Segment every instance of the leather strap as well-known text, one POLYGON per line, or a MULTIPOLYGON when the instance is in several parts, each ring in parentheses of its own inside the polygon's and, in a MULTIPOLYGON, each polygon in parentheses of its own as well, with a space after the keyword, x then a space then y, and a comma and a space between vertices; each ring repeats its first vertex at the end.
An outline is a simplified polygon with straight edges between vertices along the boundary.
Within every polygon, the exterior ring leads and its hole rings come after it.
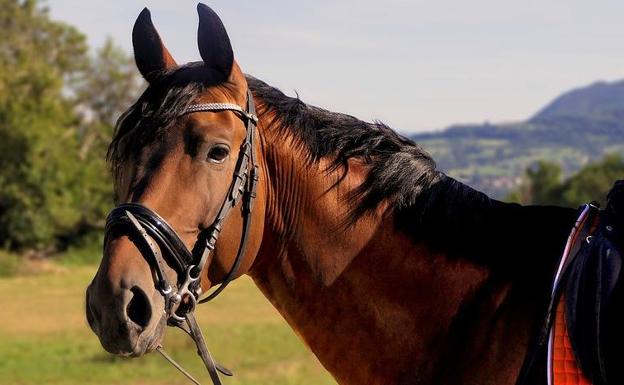
MULTIPOLYGON (((116 226, 125 224, 130 220, 127 214, 131 213, 136 219, 145 229, 146 233, 163 249, 162 254, 170 258, 169 262, 178 274, 183 274, 186 268, 194 262, 192 254, 186 247, 175 231, 171 228, 169 224, 155 212, 147 207, 137 203, 122 203, 112 210, 108 217, 105 231, 107 236, 116 226)), ((144 238, 146 238, 144 234, 140 234, 144 238)))
POLYGON ((192 312, 186 315, 186 321, 189 328, 192 338, 196 344, 198 351, 197 351, 205 366, 214 385, 222 385, 218 374, 216 365, 212 356, 206 345, 202 332, 192 312))
MULTIPOLYGON (((526 357, 515 385, 528 385, 538 356, 544 349, 549 340, 557 305, 561 294, 561 284, 563 275, 578 251, 578 247, 574 241, 589 234, 589 229, 588 224, 591 224, 599 211, 596 202, 591 202, 593 203, 582 206, 577 221, 572 229, 558 266, 553 282, 550 300, 546 311, 545 316, 536 341, 531 344, 530 349, 526 357)), ((547 359, 548 365, 551 362, 547 359)))
MULTIPOLYGON (((132 238, 152 267, 155 273, 156 286, 165 299, 165 309, 169 325, 182 329, 193 339, 214 385, 222 385, 217 372, 230 376, 232 372, 215 362, 206 346, 203 336, 194 316, 193 312, 201 291, 200 282, 200 274, 213 251, 224 222, 230 212, 242 199, 243 227, 239 247, 232 266, 218 287, 198 303, 203 303, 214 299, 236 277, 246 251, 251 225, 252 213, 259 177, 259 169, 256 158, 255 140, 255 127, 258 121, 252 94, 248 91, 247 109, 243 110, 240 106, 229 103, 207 103, 190 105, 184 113, 231 111, 236 113, 246 122, 246 136, 241 146, 232 181, 226 196, 212 224, 207 231, 200 235, 198 242, 204 242, 200 258, 196 258, 169 224, 154 211, 138 203, 123 203, 112 210, 107 219, 105 241, 106 243, 115 229, 125 226, 132 238), (165 254, 178 276, 177 291, 168 282, 165 270, 165 254), (181 303, 174 314, 173 305, 181 303)), ((169 356, 164 351, 163 347, 158 347, 157 351, 194 383, 199 384, 196 380, 169 356)))
MULTIPOLYGON (((245 163, 244 168, 242 164, 240 169, 248 169, 249 164, 254 165, 246 179, 242 182, 247 184, 247 195, 242 208, 244 221, 241 239, 235 260, 229 272, 224 278, 218 288, 197 303, 201 304, 206 303, 217 297, 228 285, 236 276, 246 250, 252 219, 251 213, 257 192, 257 184, 259 180, 259 169, 256 160, 255 154, 256 150, 254 145, 255 133, 253 129, 254 122, 250 119, 248 122, 247 132, 244 147, 249 150, 249 154, 239 158, 241 163, 245 163)), ((233 205, 229 206, 223 205, 218 216, 226 217, 232 207, 236 204, 244 186, 237 187, 233 182, 230 193, 232 198, 233 205)), ((201 259, 197 267, 202 270, 207 260, 208 256, 214 249, 218 233, 216 233, 207 240, 207 244, 201 259)), ((255 116, 255 106, 253 102, 253 97, 248 90, 248 111, 250 116, 255 116)), ((241 176, 234 175, 235 180, 241 176)))

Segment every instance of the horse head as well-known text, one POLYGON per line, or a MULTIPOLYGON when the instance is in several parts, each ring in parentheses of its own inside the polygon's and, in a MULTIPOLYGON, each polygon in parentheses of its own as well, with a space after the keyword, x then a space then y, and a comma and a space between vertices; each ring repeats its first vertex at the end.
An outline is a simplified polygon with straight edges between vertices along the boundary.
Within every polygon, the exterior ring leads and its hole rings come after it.
POLYGON ((108 156, 115 179, 115 191, 119 205, 109 216, 102 260, 98 270, 86 293, 86 313, 89 324, 108 352, 139 357, 161 345, 166 324, 182 322, 194 306, 202 292, 219 283, 227 282, 249 270, 260 245, 264 212, 263 187, 258 184, 260 169, 255 154, 257 144, 253 98, 249 92, 245 78, 235 60, 228 35, 219 17, 207 6, 200 4, 198 8, 199 18, 198 43, 202 61, 179 66, 165 47, 151 20, 149 11, 144 9, 136 21, 132 34, 136 65, 149 86, 138 100, 120 119, 108 156))

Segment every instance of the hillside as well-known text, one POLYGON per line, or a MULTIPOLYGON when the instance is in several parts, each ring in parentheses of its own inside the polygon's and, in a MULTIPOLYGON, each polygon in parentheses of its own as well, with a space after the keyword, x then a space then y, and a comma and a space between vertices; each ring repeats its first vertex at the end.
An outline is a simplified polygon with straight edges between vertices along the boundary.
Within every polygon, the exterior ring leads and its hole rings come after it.
POLYGON ((597 82, 589 86, 572 90, 563 94, 550 103, 534 116, 531 120, 539 120, 556 118, 561 117, 571 117, 622 118, 624 109, 624 79, 613 83, 601 82, 597 82))
POLYGON ((504 124, 458 125, 439 132, 416 134, 410 137, 430 152, 442 170, 466 183, 495 197, 502 197, 511 189, 517 186, 525 169, 537 160, 546 160, 556 162, 562 165, 566 173, 572 173, 590 161, 599 159, 608 153, 624 152, 624 81, 610 83, 600 82, 562 94, 529 119, 523 122, 504 124))

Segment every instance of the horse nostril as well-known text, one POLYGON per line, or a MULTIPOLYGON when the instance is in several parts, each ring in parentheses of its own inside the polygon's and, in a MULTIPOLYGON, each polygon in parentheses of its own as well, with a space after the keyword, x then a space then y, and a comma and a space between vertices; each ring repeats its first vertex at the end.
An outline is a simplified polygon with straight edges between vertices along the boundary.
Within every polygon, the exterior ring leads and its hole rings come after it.
POLYGON ((152 312, 150 304, 145 292, 138 287, 136 285, 130 289, 133 294, 131 299, 127 306, 126 311, 128 318, 133 322, 143 328, 146 328, 150 321, 152 312))

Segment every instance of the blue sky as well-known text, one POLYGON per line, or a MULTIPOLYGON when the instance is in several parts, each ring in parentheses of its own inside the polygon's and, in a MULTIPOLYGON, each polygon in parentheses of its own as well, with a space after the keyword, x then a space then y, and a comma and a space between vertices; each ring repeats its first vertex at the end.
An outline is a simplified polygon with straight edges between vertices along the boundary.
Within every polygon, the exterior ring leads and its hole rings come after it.
MULTIPOLYGON (((527 118, 561 92, 599 80, 616 80, 624 77, 624 0, 525 0, 521 1, 493 0, 433 0, 340 1, 318 0, 310 2, 266 0, 206 1, 222 18, 231 38, 237 60, 244 71, 262 79, 290 94, 296 90, 304 101, 335 111, 345 112, 366 120, 380 119, 403 133, 436 129, 456 123, 503 122, 527 118)), ((113 0, 96 2, 81 0, 47 0, 53 17, 73 24, 88 35, 91 45, 100 46, 108 35, 119 45, 131 53, 131 31, 135 18, 144 6, 150 8, 154 22, 167 46, 178 62, 199 60, 196 42, 197 18, 194 1, 148 0, 113 0)))

